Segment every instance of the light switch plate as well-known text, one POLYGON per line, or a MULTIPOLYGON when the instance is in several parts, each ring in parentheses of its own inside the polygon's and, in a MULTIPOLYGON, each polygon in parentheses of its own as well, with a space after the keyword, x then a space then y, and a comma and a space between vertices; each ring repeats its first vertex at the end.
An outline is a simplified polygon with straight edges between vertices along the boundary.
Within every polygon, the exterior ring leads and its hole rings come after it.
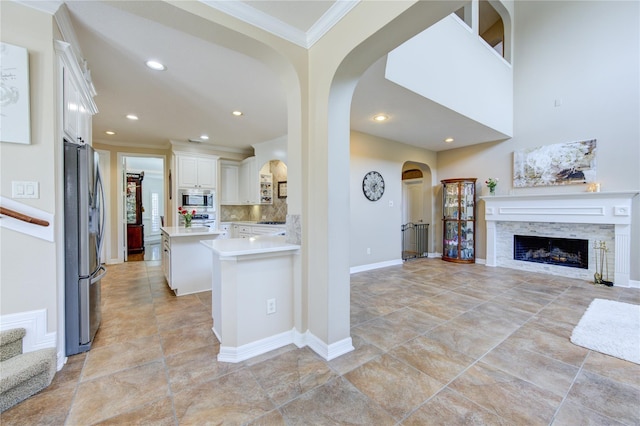
POLYGON ((12 181, 12 198, 17 199, 23 199, 28 198, 35 199, 39 198, 39 182, 21 181, 12 181))

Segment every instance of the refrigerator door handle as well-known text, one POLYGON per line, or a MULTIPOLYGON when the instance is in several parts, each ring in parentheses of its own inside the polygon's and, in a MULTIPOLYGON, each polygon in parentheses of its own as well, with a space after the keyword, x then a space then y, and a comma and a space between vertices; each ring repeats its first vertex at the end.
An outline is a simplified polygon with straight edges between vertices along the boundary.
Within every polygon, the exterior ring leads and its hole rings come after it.
POLYGON ((105 197, 102 180, 99 168, 97 168, 96 177, 96 186, 100 193, 101 200, 100 203, 100 217, 97 253, 98 255, 98 259, 100 258, 104 237, 104 231, 106 219, 105 197))
POLYGON ((101 280, 104 275, 106 275, 106 271, 107 272, 105 267, 101 265, 97 271, 95 272, 102 271, 102 272, 97 275, 93 276, 90 281, 90 284, 93 284, 101 280))

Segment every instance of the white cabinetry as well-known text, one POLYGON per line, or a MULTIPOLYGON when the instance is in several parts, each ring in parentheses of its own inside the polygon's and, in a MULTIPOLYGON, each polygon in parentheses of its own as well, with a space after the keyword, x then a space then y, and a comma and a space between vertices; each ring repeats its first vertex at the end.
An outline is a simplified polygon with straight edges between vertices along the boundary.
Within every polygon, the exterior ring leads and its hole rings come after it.
POLYGON ((97 108, 93 100, 95 93, 92 83, 84 78, 88 73, 81 70, 69 44, 61 41, 56 41, 55 46, 58 57, 61 82, 63 131, 66 138, 71 142, 91 144, 92 139, 91 130, 92 115, 97 113, 97 108))
POLYGON ((187 188, 212 189, 216 189, 217 163, 217 157, 200 155, 196 156, 177 154, 177 161, 178 187, 187 188))
POLYGON ((219 233, 218 239, 229 239, 234 237, 232 235, 233 231, 233 225, 229 223, 222 223, 219 225, 219 229, 220 235, 219 233))
POLYGON ((163 270, 167 283, 177 296, 211 290, 211 262, 208 250, 199 241, 217 239, 218 232, 198 232, 193 227, 191 233, 188 229, 177 227, 161 227, 163 246, 163 270))
POLYGON ((258 170, 256 165, 256 161, 255 157, 249 157, 242 161, 240 168, 240 187, 239 194, 242 201, 247 204, 260 204, 258 170))
POLYGON ((169 236, 166 233, 162 232, 162 251, 163 249, 162 258, 162 267, 164 275, 168 284, 170 288, 172 288, 171 277, 171 248, 169 236))
POLYGON ((256 166, 255 157, 250 157, 240 162, 229 160, 222 160, 220 163, 220 188, 221 192, 220 196, 221 204, 232 205, 253 204, 261 204, 261 183, 259 177, 259 172, 256 166))
POLYGON ((264 235, 271 235, 280 233, 284 233, 286 229, 285 227, 277 226, 269 225, 271 226, 264 225, 260 225, 234 224, 234 238, 249 238, 253 236, 264 235))
POLYGON ((220 203, 222 204, 233 205, 244 204, 240 196, 240 162, 229 160, 220 160, 220 203))

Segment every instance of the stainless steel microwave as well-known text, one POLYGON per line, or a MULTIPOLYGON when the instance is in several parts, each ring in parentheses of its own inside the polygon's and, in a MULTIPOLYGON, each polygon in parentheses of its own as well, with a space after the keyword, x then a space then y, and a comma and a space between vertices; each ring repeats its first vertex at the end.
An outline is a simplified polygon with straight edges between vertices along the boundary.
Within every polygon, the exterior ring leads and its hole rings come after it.
POLYGON ((214 204, 215 193, 211 191, 205 190, 180 190, 180 202, 183 207, 197 207, 212 208, 214 204))

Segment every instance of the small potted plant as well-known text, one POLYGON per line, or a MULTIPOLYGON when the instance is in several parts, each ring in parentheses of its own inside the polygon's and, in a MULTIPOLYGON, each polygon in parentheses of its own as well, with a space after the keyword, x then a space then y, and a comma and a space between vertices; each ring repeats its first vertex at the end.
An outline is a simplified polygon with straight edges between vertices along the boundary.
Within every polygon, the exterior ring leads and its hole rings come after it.
POLYGON ((485 182, 490 191, 490 195, 495 195, 495 190, 497 186, 499 179, 497 178, 488 178, 485 182))
POLYGON ((189 210, 182 208, 184 207, 178 207, 178 211, 180 215, 184 218, 185 227, 187 228, 191 227, 191 224, 193 216, 194 215, 196 214, 196 210, 188 211, 189 210))

